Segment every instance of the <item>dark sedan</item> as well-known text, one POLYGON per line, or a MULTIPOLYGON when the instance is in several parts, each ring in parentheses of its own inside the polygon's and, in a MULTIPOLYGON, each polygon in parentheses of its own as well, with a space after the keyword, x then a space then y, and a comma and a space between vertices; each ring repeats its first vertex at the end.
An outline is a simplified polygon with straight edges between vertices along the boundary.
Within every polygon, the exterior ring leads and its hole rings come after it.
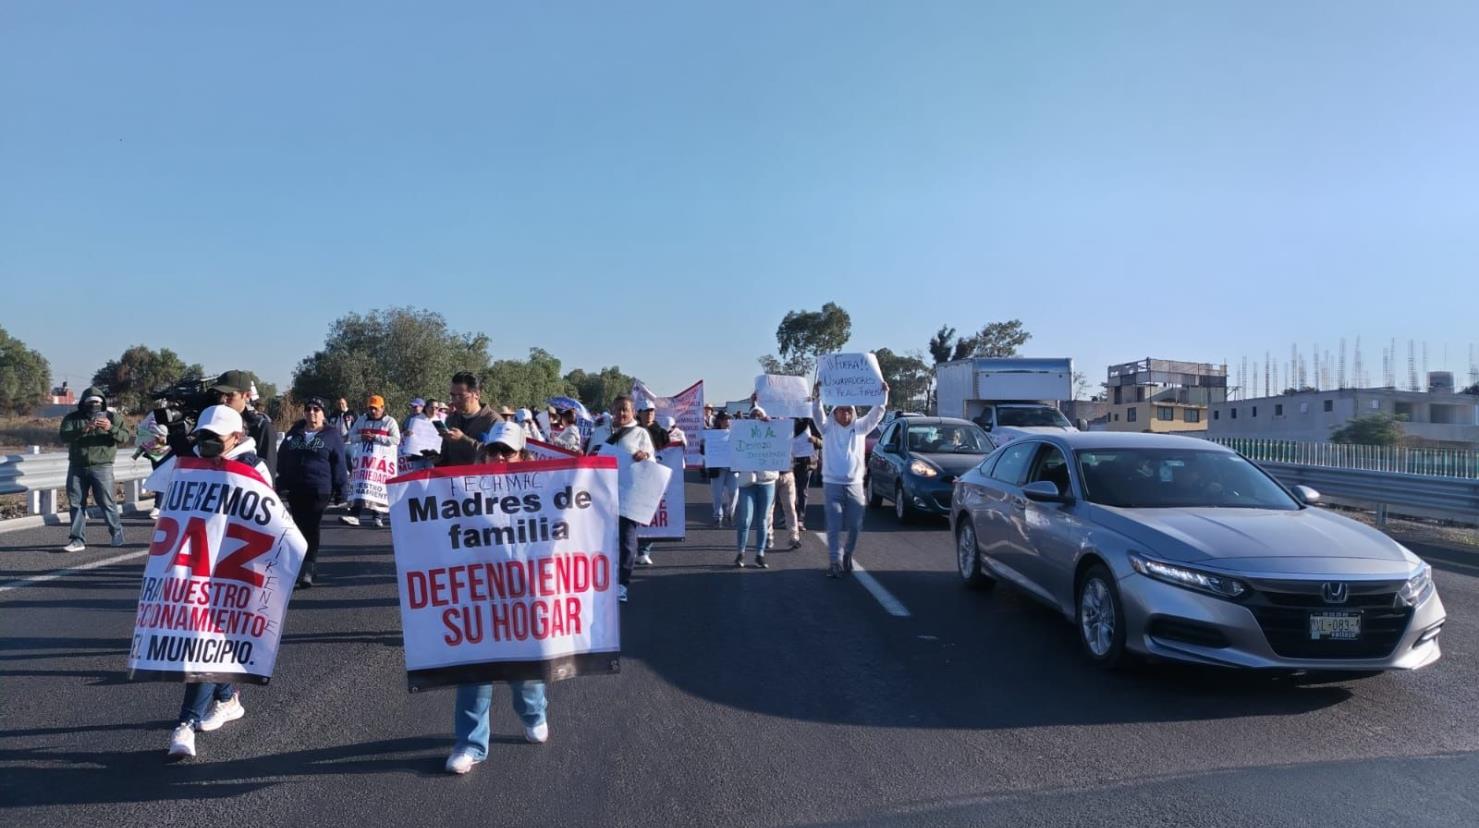
POLYGON ((866 485, 870 507, 880 507, 884 499, 893 501, 897 518, 905 523, 919 515, 949 515, 955 478, 980 463, 995 447, 989 435, 977 425, 963 419, 909 416, 897 418, 886 424, 868 461, 866 485))

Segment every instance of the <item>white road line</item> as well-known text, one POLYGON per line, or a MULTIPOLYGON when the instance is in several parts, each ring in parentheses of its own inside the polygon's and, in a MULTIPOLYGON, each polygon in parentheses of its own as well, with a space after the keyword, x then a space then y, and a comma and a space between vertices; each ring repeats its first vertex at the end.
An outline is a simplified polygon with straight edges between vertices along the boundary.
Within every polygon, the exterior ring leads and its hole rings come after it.
POLYGON ((70 574, 81 572, 141 557, 148 554, 148 549, 124 554, 61 570, 42 575, 29 577, 7 582, 0 586, 0 592, 3 592, 62 578, 70 574))
MULTIPOLYGON (((890 592, 854 558, 853 565, 853 574, 861 585, 879 602, 885 612, 895 617, 910 617, 911 613, 903 603, 890 592)), ((824 532, 812 532, 822 541, 825 551, 827 540, 824 532)))

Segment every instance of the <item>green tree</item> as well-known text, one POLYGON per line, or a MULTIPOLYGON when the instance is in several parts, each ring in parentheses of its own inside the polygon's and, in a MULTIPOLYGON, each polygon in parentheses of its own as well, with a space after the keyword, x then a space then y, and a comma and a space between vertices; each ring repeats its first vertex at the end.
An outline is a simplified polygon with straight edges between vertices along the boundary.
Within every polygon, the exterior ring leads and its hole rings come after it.
POLYGON ((792 311, 787 313, 778 327, 776 334, 779 358, 768 356, 758 359, 766 373, 782 373, 794 375, 805 375, 811 373, 818 355, 839 351, 851 336, 851 323, 849 314, 835 303, 828 302, 818 311, 792 311))
POLYGON ((118 406, 128 413, 142 413, 152 407, 152 394, 186 377, 202 377, 203 368, 198 364, 186 364, 178 354, 167 348, 155 351, 144 345, 135 345, 125 350, 118 359, 109 361, 92 376, 92 384, 106 388, 109 394, 116 399, 118 406))
POLYGON ((50 367, 48 362, 39 352, 30 349, 21 341, 9 335, 4 329, 0 327, 0 413, 28 414, 49 395, 50 387, 50 367))
POLYGON ((498 360, 493 363, 483 377, 485 399, 498 401, 515 408, 526 407, 537 410, 543 407, 548 398, 558 395, 569 395, 574 389, 571 383, 561 376, 561 361, 541 348, 530 348, 528 360, 498 360))
POLYGON ((939 364, 951 360, 954 348, 956 329, 947 325, 942 325, 929 342, 928 349, 934 363, 939 364))
POLYGON ((1399 445, 1404 436, 1400 418, 1388 413, 1377 413, 1371 415, 1355 417, 1333 430, 1330 437, 1331 442, 1364 445, 1387 446, 1399 445))
POLYGON ((574 369, 566 375, 565 379, 576 396, 592 414, 605 410, 616 396, 630 393, 634 378, 622 372, 618 366, 610 366, 593 373, 580 369, 574 369))
POLYGON ((880 348, 874 352, 885 382, 890 386, 890 396, 896 408, 903 409, 914 407, 916 403, 925 405, 932 375, 930 368, 919 355, 896 355, 889 348, 880 348))
POLYGON ((412 397, 431 395, 444 396, 453 373, 466 370, 485 377, 490 366, 488 337, 481 333, 462 333, 451 330, 440 313, 407 307, 371 311, 367 314, 351 313, 333 322, 323 348, 301 361, 294 372, 291 395, 298 400, 317 395, 329 400, 344 395, 356 409, 370 393, 385 397, 388 410, 399 417, 412 397))
POLYGON ((1015 319, 1004 322, 993 322, 986 325, 975 335, 972 356, 983 357, 1009 357, 1016 356, 1019 348, 1031 339, 1031 334, 1025 330, 1022 321, 1015 319))
POLYGON ((1474 395, 1479 396, 1479 383, 1476 383, 1464 389, 1460 393, 1468 395, 1474 395))

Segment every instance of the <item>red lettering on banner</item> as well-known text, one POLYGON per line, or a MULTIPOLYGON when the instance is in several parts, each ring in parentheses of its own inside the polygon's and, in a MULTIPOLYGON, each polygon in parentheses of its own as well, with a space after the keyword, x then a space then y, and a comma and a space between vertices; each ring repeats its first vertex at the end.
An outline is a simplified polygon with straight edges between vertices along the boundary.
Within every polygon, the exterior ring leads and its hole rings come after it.
POLYGON ((161 556, 174 550, 179 534, 179 523, 174 517, 162 516, 157 521, 155 527, 155 535, 152 539, 149 549, 149 556, 161 556))
POLYGON ((211 576, 210 555, 206 524, 202 518, 192 517, 187 521, 177 554, 171 566, 185 566, 190 569, 192 576, 206 578, 211 576))
POLYGON ((425 573, 418 571, 407 572, 407 589, 408 603, 412 609, 421 609, 426 606, 428 600, 426 578, 425 573))
POLYGON ((241 541, 243 545, 219 562, 214 573, 216 578, 239 581, 257 587, 263 586, 266 580, 261 573, 247 568, 246 564, 271 550, 274 544, 274 538, 270 535, 253 530, 241 524, 232 523, 227 526, 226 538, 241 541))

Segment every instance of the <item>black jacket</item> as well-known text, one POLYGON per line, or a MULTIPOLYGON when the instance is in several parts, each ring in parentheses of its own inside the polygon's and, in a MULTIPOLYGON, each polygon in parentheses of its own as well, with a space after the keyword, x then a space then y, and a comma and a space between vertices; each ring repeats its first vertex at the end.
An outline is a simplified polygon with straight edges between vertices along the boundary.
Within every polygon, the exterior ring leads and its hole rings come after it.
POLYGON ((242 414, 244 425, 249 436, 255 440, 259 457, 267 466, 274 480, 278 477, 278 445, 277 434, 270 418, 249 407, 242 414))
POLYGON ((336 502, 342 500, 348 487, 348 478, 344 456, 345 449, 343 441, 331 422, 316 434, 308 435, 305 421, 299 420, 289 431, 281 446, 280 472, 274 476, 279 492, 310 493, 331 494, 336 502))

